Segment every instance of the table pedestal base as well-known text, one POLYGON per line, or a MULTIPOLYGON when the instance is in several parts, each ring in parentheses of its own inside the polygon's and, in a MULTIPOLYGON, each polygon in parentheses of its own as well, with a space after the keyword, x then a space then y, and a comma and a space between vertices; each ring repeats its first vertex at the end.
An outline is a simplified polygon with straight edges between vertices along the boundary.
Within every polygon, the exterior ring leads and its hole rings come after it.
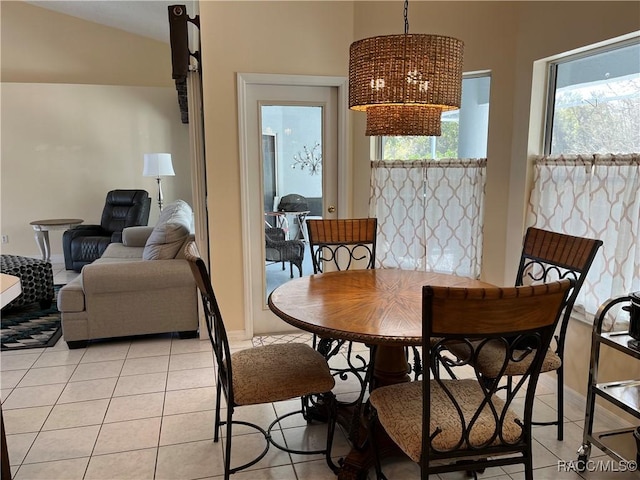
POLYGON ((404 347, 390 346, 378 346, 376 349, 372 389, 393 384, 402 383, 410 381, 409 371, 409 367, 405 353, 404 347))
MULTIPOLYGON (((369 471, 375 464, 375 458, 372 445, 368 438, 369 406, 367 402, 359 409, 352 407, 338 412, 338 421, 349 434, 353 447, 342 463, 338 476, 338 480, 365 480, 369 471)), ((373 389, 383 386, 410 381, 408 373, 408 364, 403 347, 391 346, 378 346, 376 350, 374 370, 372 384, 373 389)), ((382 428, 376 428, 376 442, 381 458, 405 455, 389 437, 382 428)))

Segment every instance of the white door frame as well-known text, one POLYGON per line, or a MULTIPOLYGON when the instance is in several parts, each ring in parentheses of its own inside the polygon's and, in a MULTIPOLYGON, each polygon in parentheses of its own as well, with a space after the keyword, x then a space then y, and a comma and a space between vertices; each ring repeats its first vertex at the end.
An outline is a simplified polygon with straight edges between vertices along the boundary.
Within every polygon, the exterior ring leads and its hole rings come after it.
POLYGON ((346 77, 268 74, 246 73, 237 73, 238 117, 239 147, 241 183, 241 192, 242 238, 244 266, 243 271, 244 304, 245 318, 244 326, 245 338, 249 339, 253 337, 253 321, 254 315, 252 297, 252 287, 257 279, 253 278, 252 270, 249 262, 251 241, 248 225, 250 225, 249 206, 250 195, 257 193, 250 190, 248 170, 249 166, 249 160, 247 152, 247 117, 246 113, 247 103, 247 88, 252 85, 305 86, 328 87, 337 87, 338 91, 338 173, 338 211, 344 215, 351 210, 351 201, 348 194, 351 181, 352 169, 349 162, 348 109, 348 85, 346 77))

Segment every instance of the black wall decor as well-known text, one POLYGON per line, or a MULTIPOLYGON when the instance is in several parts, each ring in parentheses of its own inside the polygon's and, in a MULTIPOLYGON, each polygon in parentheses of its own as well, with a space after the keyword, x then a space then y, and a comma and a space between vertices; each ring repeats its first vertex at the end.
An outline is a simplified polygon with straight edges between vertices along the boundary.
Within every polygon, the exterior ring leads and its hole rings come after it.
POLYGON ((191 22, 199 28, 199 16, 194 17, 193 19, 188 17, 185 5, 172 5, 168 7, 168 11, 172 65, 172 77, 175 81, 182 123, 188 123, 187 80, 191 56, 199 60, 199 52, 191 53, 189 47, 188 22, 191 22))

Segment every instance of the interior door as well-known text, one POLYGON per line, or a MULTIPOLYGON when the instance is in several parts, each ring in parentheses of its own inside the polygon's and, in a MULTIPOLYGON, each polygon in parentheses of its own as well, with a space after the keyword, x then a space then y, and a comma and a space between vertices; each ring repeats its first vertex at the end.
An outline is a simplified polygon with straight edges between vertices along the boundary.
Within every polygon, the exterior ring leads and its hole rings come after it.
MULTIPOLYGON (((314 213, 326 218, 337 218, 341 207, 339 200, 339 158, 344 148, 338 140, 346 137, 339 130, 345 126, 338 109, 342 92, 338 85, 292 85, 288 76, 287 84, 267 83, 247 83, 239 99, 242 103, 241 134, 241 151, 245 189, 244 201, 246 214, 243 224, 244 228, 246 295, 245 305, 251 321, 246 323, 247 335, 277 333, 294 329, 271 313, 267 305, 267 297, 274 284, 267 282, 268 268, 279 271, 281 281, 289 281, 290 267, 288 261, 283 272, 281 265, 269 265, 265 258, 265 224, 277 222, 276 217, 268 217, 269 210, 277 209, 278 199, 288 194, 299 194, 313 199, 314 204, 320 205, 314 213), (275 137, 273 160, 268 146, 262 142, 265 135, 275 137), (267 190, 272 184, 274 176, 276 194, 272 196, 267 190)), ((296 215, 288 215, 283 219, 287 237, 306 240, 296 215)), ((303 275, 313 274, 308 245, 305 241, 305 259, 303 265, 303 275)), ((298 269, 293 267, 294 278, 298 277, 298 269)))

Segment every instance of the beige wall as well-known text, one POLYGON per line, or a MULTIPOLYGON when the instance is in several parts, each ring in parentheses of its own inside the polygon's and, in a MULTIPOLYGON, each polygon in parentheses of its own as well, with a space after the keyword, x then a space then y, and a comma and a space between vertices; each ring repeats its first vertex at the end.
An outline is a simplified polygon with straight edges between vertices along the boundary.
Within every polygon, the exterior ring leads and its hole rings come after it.
POLYGON ((4 1, 0 2, 1 82, 52 83, 119 85, 158 86, 173 87, 169 45, 150 39, 27 4, 21 1, 4 1))
MULTIPOLYGON (((181 198, 192 203, 187 125, 181 123, 175 86, 171 77, 170 45, 22 3, 3 1, 0 5, 1 37, 1 169, 1 234, 9 236, 9 243, 1 246, 3 253, 31 256, 40 255, 28 221, 45 218, 78 217, 89 223, 99 223, 107 190, 118 188, 144 188, 155 198, 157 187, 154 179, 142 177, 143 154, 147 152, 172 152, 176 176, 163 179, 165 201, 181 198)), ((54 232, 50 235, 53 259, 62 259, 61 232, 54 232)), ((151 225, 157 219, 158 207, 154 200, 150 218, 151 225)))
POLYGON ((352 40, 353 6, 351 2, 215 2, 200 2, 203 67, 203 84, 208 195, 212 276, 221 304, 222 313, 230 330, 244 330, 244 318, 243 265, 240 184, 236 82, 236 72, 321 75, 346 75, 349 45, 352 40))
MULTIPOLYGON (((155 178, 142 177, 144 152, 173 152, 176 176, 163 178, 164 201, 182 197, 191 204, 191 194, 189 186, 190 171, 186 162, 175 153, 188 152, 187 138, 188 126, 181 124, 174 89, 162 87, 144 87, 26 83, 3 83, 1 92, 2 112, 2 139, 1 192, 2 234, 9 235, 9 243, 1 247, 3 253, 31 256, 40 254, 28 221, 49 218, 82 218, 88 224, 99 224, 107 191, 114 189, 146 189, 154 199, 157 187, 155 178)), ((50 233, 53 258, 62 254, 61 232, 50 233)), ((151 203, 150 225, 154 223, 159 213, 157 201, 151 203)))

